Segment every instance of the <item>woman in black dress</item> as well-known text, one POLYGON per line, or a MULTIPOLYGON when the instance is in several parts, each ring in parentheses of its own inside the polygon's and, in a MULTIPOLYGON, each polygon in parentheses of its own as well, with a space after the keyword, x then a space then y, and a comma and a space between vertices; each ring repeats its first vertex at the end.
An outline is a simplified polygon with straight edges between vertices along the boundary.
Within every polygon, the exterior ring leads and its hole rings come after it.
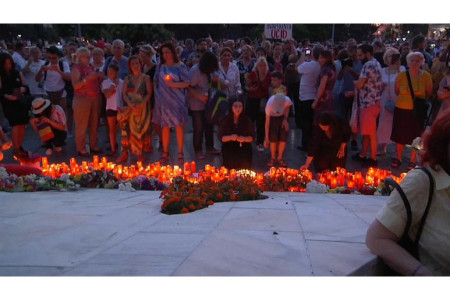
POLYGON ((24 94, 29 93, 23 74, 15 70, 15 64, 11 56, 5 52, 0 55, 0 98, 3 108, 4 114, 9 123, 12 128, 12 139, 14 151, 13 154, 16 158, 21 158, 27 156, 27 152, 21 147, 25 136, 25 126, 29 120, 29 111, 31 104, 24 101, 23 96, 24 94))
POLYGON ((254 138, 254 131, 253 124, 249 117, 244 114, 244 102, 240 99, 235 99, 231 101, 231 108, 230 112, 221 122, 219 128, 218 137, 222 143, 223 165, 229 169, 251 169, 252 163, 252 146, 251 144, 254 138))
POLYGON ((347 155, 347 143, 351 136, 351 129, 347 121, 346 121, 336 114, 328 112, 322 112, 318 118, 318 124, 315 128, 313 136, 312 143, 309 148, 306 163, 300 168, 303 170, 308 169, 312 161, 314 160, 314 167, 317 173, 327 170, 333 171, 338 167, 345 168, 345 166, 347 155))

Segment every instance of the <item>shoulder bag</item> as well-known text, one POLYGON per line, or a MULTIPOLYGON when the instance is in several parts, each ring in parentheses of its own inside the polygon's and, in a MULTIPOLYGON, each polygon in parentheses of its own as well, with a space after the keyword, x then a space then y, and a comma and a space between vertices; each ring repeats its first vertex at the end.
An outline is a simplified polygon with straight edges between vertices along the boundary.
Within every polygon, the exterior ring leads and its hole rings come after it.
POLYGON ((413 110, 414 116, 422 122, 422 126, 425 127, 425 121, 427 117, 428 106, 427 103, 426 99, 418 97, 415 96, 409 71, 408 69, 406 72, 409 88, 413 102, 413 110))
MULTIPOLYGON (((419 248, 419 242, 424 226, 431 204, 435 187, 435 182, 431 173, 424 167, 418 168, 419 169, 426 173, 429 179, 430 185, 428 200, 424 213, 420 221, 418 229, 417 234, 414 241, 410 238, 408 234, 411 226, 412 220, 412 216, 411 207, 408 199, 402 188, 392 178, 388 178, 385 180, 385 184, 389 192, 390 191, 397 190, 404 204, 407 216, 407 221, 403 233, 398 242, 399 245, 403 248, 415 258, 420 261, 419 248)), ((390 276, 400 275, 388 267, 389 271, 384 274, 390 276)))

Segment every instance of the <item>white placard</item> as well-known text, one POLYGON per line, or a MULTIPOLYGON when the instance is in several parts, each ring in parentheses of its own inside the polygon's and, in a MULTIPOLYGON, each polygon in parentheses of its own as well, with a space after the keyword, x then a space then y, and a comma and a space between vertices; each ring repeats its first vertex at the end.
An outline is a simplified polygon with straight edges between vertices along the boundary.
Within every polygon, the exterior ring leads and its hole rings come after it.
POLYGON ((272 39, 287 40, 292 38, 292 34, 293 24, 265 24, 264 30, 264 34, 265 38, 270 39, 272 39))

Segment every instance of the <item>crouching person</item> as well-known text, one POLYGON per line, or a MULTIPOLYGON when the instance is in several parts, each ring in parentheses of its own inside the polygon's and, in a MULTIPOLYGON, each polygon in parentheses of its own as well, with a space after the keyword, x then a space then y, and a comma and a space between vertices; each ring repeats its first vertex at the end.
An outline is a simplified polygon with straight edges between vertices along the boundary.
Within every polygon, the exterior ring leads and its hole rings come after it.
POLYGON ((40 136, 42 142, 43 142, 46 149, 46 155, 49 156, 53 154, 53 148, 59 154, 62 150, 62 146, 65 145, 65 141, 67 136, 67 131, 66 116, 62 107, 58 105, 51 105, 50 99, 36 98, 32 103, 32 112, 34 116, 30 121, 33 128, 40 136))

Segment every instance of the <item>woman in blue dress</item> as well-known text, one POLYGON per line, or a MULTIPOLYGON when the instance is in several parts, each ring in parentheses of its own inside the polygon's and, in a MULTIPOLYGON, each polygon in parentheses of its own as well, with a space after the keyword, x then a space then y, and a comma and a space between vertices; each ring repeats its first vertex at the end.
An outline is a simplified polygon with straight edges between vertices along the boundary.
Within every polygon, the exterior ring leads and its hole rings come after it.
POLYGON ((178 163, 181 164, 184 162, 183 148, 184 132, 184 125, 187 119, 188 114, 188 110, 186 102, 186 89, 189 85, 188 69, 179 59, 173 44, 169 43, 165 43, 160 48, 161 61, 156 70, 154 78, 155 100, 154 114, 152 122, 161 128, 162 133, 163 153, 161 160, 161 164, 167 164, 169 160, 169 152, 170 128, 175 128, 176 132, 178 147, 178 163))

